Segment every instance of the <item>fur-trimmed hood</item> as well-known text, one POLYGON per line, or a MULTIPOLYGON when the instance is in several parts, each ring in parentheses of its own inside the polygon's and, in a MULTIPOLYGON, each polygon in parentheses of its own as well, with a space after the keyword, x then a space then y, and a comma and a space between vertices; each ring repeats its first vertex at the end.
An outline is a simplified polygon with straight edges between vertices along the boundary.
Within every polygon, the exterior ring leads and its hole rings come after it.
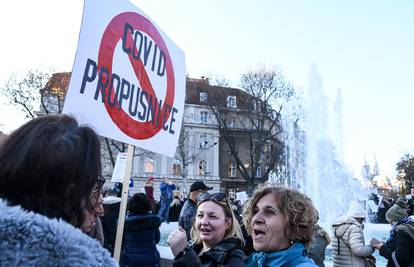
POLYGON ((23 210, 20 206, 9 206, 5 200, 0 199, 0 266, 118 266, 114 259, 111 258, 109 253, 95 240, 82 233, 79 229, 60 219, 51 219, 39 214, 23 210))

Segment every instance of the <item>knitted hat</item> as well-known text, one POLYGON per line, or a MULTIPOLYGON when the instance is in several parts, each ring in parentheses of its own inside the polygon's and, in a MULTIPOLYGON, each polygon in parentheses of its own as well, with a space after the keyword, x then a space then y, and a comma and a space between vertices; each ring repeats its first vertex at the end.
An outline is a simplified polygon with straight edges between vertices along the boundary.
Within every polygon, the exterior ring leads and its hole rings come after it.
POLYGON ((404 218, 408 216, 407 211, 399 206, 399 205, 394 204, 386 213, 386 216, 387 220, 394 222, 397 222, 404 218))
POLYGON ((358 202, 354 200, 355 201, 352 201, 350 206, 347 212, 347 216, 349 216, 355 218, 361 218, 365 219, 366 218, 366 214, 365 210, 362 205, 358 202))

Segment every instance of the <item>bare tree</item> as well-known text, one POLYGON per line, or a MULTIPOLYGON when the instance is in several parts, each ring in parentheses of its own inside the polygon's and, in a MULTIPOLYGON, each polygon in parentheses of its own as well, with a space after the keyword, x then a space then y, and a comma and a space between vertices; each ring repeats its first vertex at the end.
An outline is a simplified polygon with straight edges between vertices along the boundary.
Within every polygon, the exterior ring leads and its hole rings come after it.
POLYGON ((233 99, 229 98, 229 91, 221 90, 215 90, 216 94, 210 104, 210 108, 216 119, 218 125, 220 136, 228 146, 229 151, 236 163, 237 168, 241 176, 246 180, 249 194, 253 191, 255 184, 267 180, 270 172, 275 169, 277 162, 280 157, 281 147, 281 143, 278 137, 282 130, 280 124, 280 116, 283 101, 288 101, 294 94, 294 89, 292 84, 286 80, 283 74, 280 70, 268 70, 264 68, 247 72, 241 76, 241 86, 245 91, 245 93, 240 93, 238 98, 233 99), (239 147, 234 140, 242 139, 247 143, 248 153, 240 152, 239 147), (258 172, 259 168, 265 171, 258 172), (237 100, 237 103, 232 103, 237 100))
MULTIPOLYGON (((1 88, 1 94, 3 94, 11 105, 16 105, 27 118, 31 119, 44 114, 57 114, 62 112, 64 101, 69 83, 71 73, 66 72, 60 73, 56 73, 52 75, 52 71, 30 70, 24 74, 12 74, 6 82, 1 88)), ((104 138, 106 147, 102 153, 107 153, 112 167, 115 167, 115 159, 114 155, 118 152, 126 152, 126 144, 118 142, 108 138, 104 138)), ((148 152, 135 149, 134 156, 145 156, 148 152)))
POLYGON ((175 158, 180 162, 181 168, 179 171, 180 174, 183 179, 184 194, 188 193, 187 192, 187 185, 188 167, 198 161, 201 155, 214 146, 218 144, 216 143, 210 144, 206 144, 200 152, 195 148, 194 143, 192 139, 190 134, 186 131, 184 126, 182 125, 179 139, 175 158))
POLYGON ((31 119, 36 117, 36 113, 38 105, 43 102, 43 98, 41 97, 40 90, 44 88, 47 82, 50 77, 50 72, 46 72, 38 70, 30 70, 24 74, 19 74, 13 73, 1 88, 1 94, 6 97, 6 98, 10 104, 16 106, 25 116, 27 118, 31 119))

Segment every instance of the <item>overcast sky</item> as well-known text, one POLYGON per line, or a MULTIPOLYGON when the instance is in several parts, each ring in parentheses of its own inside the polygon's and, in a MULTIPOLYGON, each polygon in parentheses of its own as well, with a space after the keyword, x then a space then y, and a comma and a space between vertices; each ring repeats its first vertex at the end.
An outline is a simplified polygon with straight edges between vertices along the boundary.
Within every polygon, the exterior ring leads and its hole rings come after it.
MULTIPOLYGON (((414 98, 414 15, 414 2, 409 0, 383 1, 368 0, 364 1, 246 1, 242 0, 174 1, 134 0, 135 4, 153 19, 185 53, 188 74, 193 77, 214 73, 231 79, 235 86, 241 73, 260 64, 280 67, 295 84, 306 89, 308 71, 311 63, 315 63, 323 81, 324 90, 333 105, 336 89, 341 88, 344 101, 344 159, 358 175, 365 156, 372 163, 375 152, 382 174, 393 175, 396 161, 405 153, 413 151, 414 128, 413 124, 414 106, 412 102, 414 98)), ((62 1, 52 0, 25 1, 2 1, 0 12, 0 29, 3 36, 0 51, 0 80, 4 81, 14 71, 25 71, 30 68, 53 68, 59 71, 71 71, 75 55, 82 15, 83 0, 62 1)), ((0 129, 9 130, 18 126, 22 121, 13 108, 2 104, 0 108, 0 129)))

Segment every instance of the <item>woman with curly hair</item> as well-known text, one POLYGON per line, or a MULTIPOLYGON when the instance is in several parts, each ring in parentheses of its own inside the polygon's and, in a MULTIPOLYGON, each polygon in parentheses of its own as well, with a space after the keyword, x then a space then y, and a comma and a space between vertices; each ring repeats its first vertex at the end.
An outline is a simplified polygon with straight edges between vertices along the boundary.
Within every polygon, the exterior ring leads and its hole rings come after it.
POLYGON ((303 194, 295 190, 282 187, 268 186, 261 188, 255 192, 252 198, 246 203, 244 211, 244 224, 247 230, 252 235, 253 246, 256 251, 247 258, 245 262, 247 267, 280 266, 288 266, 318 267, 311 259, 306 256, 306 246, 311 241, 314 231, 317 218, 317 212, 312 203, 311 199, 307 197, 303 194))

